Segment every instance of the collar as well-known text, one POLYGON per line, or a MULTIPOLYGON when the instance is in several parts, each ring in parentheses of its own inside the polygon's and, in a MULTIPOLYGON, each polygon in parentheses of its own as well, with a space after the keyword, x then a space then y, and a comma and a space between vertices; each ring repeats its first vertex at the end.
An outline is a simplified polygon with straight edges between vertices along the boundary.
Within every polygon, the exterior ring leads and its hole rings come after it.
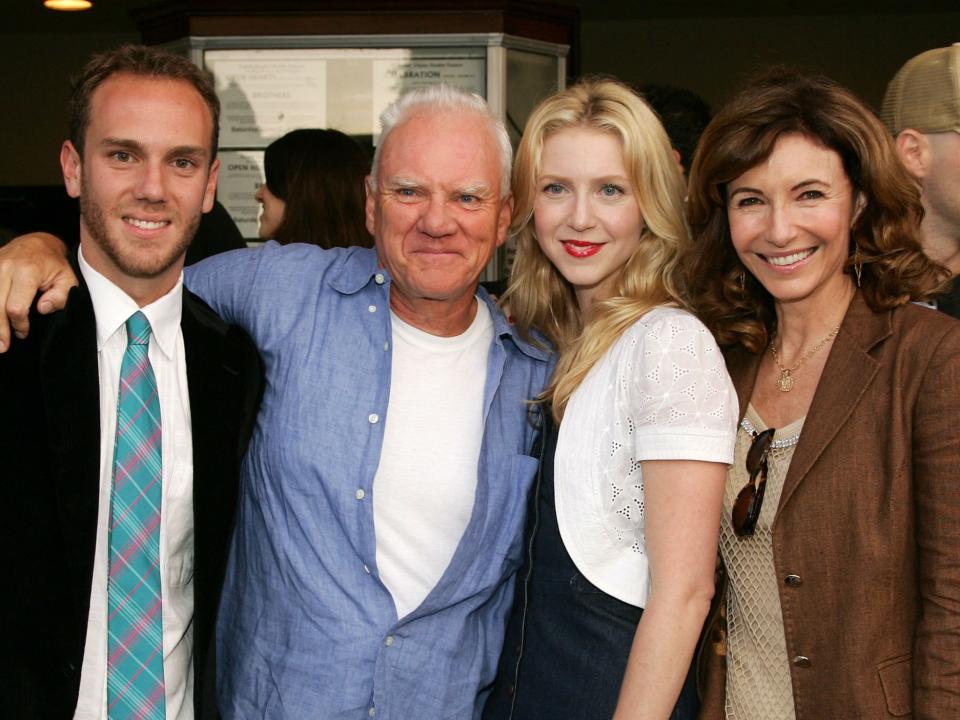
POLYGON ((96 320, 97 348, 99 352, 108 340, 125 324, 127 319, 138 310, 142 311, 149 321, 153 339, 163 355, 169 359, 174 357, 175 345, 180 326, 183 297, 182 283, 183 277, 182 271, 175 286, 161 298, 141 308, 122 290, 88 264, 83 255, 82 249, 78 249, 78 261, 80 270, 89 292, 96 320))
MULTIPOLYGON (((893 311, 874 312, 867 304, 861 291, 857 290, 842 320, 840 330, 834 341, 824 372, 825 375, 834 358, 843 355, 848 355, 866 361, 869 353, 874 347, 892 334, 893 320, 893 311)), ((757 354, 750 353, 740 344, 724 352, 727 362, 728 370, 737 392, 740 403, 740 419, 744 416, 746 408, 752 393, 761 360, 766 349, 757 354)))
POLYGON ((868 352, 880 342, 890 336, 893 331, 893 311, 874 312, 867 304, 861 291, 857 290, 845 314, 838 337, 843 336, 845 341, 848 337, 862 352, 868 352))
MULTIPOLYGON (((342 252, 339 258, 334 262, 335 271, 331 273, 330 287, 342 294, 349 295, 355 294, 368 285, 371 280, 380 285, 389 285, 389 275, 385 268, 381 267, 374 248, 363 248, 355 247, 342 252)), ((326 252, 337 252, 335 249, 326 252)))
POLYGON ((502 310, 483 287, 479 286, 477 290, 477 296, 487 304, 493 319, 495 336, 501 339, 509 338, 516 347, 524 354, 533 359, 546 362, 550 360, 552 354, 549 342, 537 333, 536 338, 541 345, 535 345, 522 339, 516 330, 515 326, 509 322, 502 310))
MULTIPOLYGON (((330 287, 345 295, 355 294, 372 282, 383 286, 388 294, 391 280, 388 270, 380 265, 375 248, 352 248, 342 254, 338 261, 339 265, 331 274, 330 287)), ((523 340, 506 318, 501 310, 484 288, 478 287, 476 294, 487 306, 493 320, 495 337, 502 339, 509 338, 522 353, 533 359, 546 362, 552 355, 547 341, 538 335, 543 347, 539 347, 523 340)))

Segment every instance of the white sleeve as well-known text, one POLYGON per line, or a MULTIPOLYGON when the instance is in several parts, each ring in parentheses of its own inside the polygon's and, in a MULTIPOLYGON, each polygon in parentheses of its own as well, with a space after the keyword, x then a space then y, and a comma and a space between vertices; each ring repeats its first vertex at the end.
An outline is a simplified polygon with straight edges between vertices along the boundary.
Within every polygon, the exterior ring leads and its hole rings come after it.
POLYGON ((665 308, 651 313, 652 317, 639 322, 627 331, 634 334, 628 346, 631 350, 621 360, 619 366, 621 386, 629 407, 623 409, 633 427, 636 460, 693 460, 732 463, 736 433, 738 401, 721 353, 712 335, 700 321, 686 311, 665 308))

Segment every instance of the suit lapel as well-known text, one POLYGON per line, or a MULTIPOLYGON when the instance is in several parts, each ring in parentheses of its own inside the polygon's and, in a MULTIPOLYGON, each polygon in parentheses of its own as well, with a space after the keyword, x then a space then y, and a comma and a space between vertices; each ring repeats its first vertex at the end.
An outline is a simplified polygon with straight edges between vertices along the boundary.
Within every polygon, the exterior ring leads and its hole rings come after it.
POLYGON ((207 585, 218 573, 233 519, 233 504, 236 494, 236 457, 237 450, 235 429, 239 419, 229 416, 236 411, 237 399, 225 395, 240 373, 229 364, 226 349, 226 326, 185 291, 181 324, 183 332, 190 404, 193 457, 193 495, 194 503, 196 594, 211 592, 213 588, 207 585))
POLYGON ((868 308, 861 294, 857 293, 850 306, 828 357, 786 476, 777 513, 778 518, 786 504, 830 442, 838 435, 878 372, 880 364, 869 354, 873 347, 891 334, 890 312, 875 313, 868 308))
MULTIPOLYGON (((217 425, 219 420, 217 411, 218 401, 216 390, 222 384, 216 380, 222 372, 219 361, 222 351, 218 342, 219 334, 205 324, 202 316, 198 314, 188 293, 184 292, 183 309, 181 323, 184 341, 191 421, 194 475, 193 490, 195 524, 210 518, 211 504, 217 493, 217 488, 211 486, 218 474, 209 472, 211 458, 217 455, 217 444, 209 441, 208 436, 217 425)), ((201 559, 201 547, 195 549, 197 564, 201 559)), ((201 528, 196 537, 202 538, 204 534, 201 528)))
POLYGON ((72 289, 65 310, 51 317, 45 329, 40 354, 40 371, 43 378, 45 411, 49 424, 48 444, 58 471, 56 475, 57 515, 66 540, 64 551, 77 573, 72 579, 76 584, 76 596, 83 599, 81 611, 88 606, 95 548, 100 485, 100 406, 98 358, 96 344, 96 325, 92 305, 85 285, 72 289))

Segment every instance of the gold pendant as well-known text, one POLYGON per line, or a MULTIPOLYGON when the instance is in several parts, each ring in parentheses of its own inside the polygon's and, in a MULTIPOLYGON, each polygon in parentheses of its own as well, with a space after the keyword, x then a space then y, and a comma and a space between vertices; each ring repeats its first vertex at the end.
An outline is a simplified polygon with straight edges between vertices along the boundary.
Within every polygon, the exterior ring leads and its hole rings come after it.
POLYGON ((780 392, 788 392, 792 390, 795 382, 791 375, 791 370, 784 369, 780 371, 780 376, 777 382, 780 392))

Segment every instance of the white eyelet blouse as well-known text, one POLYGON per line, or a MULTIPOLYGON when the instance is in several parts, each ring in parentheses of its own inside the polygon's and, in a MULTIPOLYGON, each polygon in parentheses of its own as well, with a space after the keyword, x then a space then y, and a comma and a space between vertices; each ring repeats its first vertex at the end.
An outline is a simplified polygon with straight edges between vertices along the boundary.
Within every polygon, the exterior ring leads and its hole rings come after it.
POLYGON ((717 343, 705 326, 688 311, 663 305, 652 310, 626 330, 589 373, 570 398, 561 423, 555 460, 555 492, 558 523, 565 547, 580 572, 601 590, 629 604, 644 607, 649 590, 650 581, 644 536, 644 492, 640 462, 646 460, 693 460, 732 463, 739 405, 717 343))

